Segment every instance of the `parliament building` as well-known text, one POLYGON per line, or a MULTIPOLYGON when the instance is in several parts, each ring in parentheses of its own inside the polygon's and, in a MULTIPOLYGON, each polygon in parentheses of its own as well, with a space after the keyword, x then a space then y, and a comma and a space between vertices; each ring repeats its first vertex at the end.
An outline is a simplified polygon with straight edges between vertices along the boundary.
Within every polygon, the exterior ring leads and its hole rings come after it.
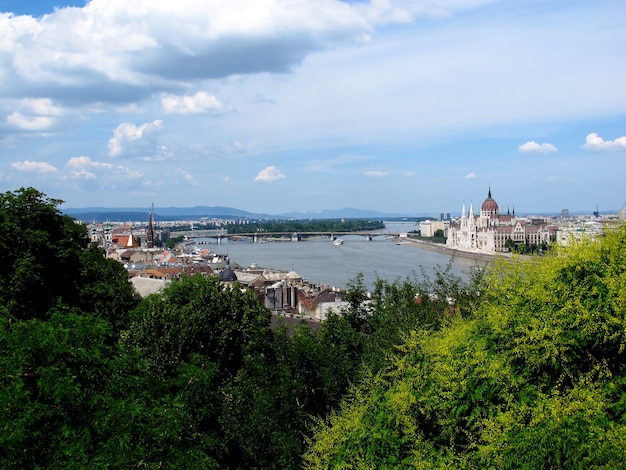
POLYGON ((525 244, 538 246, 544 243, 549 243, 551 239, 551 229, 546 221, 539 219, 529 220, 516 217, 514 208, 512 213, 500 214, 498 205, 493 198, 489 189, 487 197, 481 207, 479 215, 475 215, 472 203, 467 213, 464 203, 461 218, 451 223, 448 231, 446 245, 450 248, 481 253, 508 252, 512 242, 507 244, 507 240, 511 239, 514 246, 525 244))

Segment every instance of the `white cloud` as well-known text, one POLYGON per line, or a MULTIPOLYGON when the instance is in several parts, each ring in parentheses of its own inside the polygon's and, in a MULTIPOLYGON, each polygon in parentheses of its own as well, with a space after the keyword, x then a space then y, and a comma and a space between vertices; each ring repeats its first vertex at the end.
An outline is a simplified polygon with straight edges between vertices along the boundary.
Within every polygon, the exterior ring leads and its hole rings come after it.
POLYGON ((254 181, 265 182, 269 182, 279 180, 287 177, 282 173, 280 171, 276 166, 269 166, 259 172, 257 176, 254 179, 254 181))
POLYGON ((383 177, 388 175, 388 172, 383 171, 379 171, 369 170, 370 171, 365 171, 364 174, 369 177, 383 177))
POLYGON ((620 137, 613 140, 606 141, 602 138, 596 133, 589 133, 586 138, 586 143, 583 147, 590 150, 607 151, 626 151, 626 136, 620 137))
POLYGON ((96 161, 87 156, 80 156, 78 157, 72 157, 65 165, 68 170, 69 178, 73 179, 92 180, 98 178, 113 181, 117 179, 131 180, 143 177, 143 172, 134 170, 122 165, 114 165, 110 163, 96 161))
POLYGON ((549 143, 544 143, 540 144, 534 141, 530 141, 518 147, 519 152, 524 153, 549 153, 556 152, 557 148, 553 145, 549 143))
MULTIPOLYGON (((50 129, 56 122, 58 117, 62 116, 65 113, 63 109, 53 104, 51 99, 47 98, 26 98, 10 102, 9 106, 15 110, 7 115, 6 122, 13 128, 24 131, 44 131, 50 129)), ((0 73, 1 71, 1 62, 0 64, 0 73)))
MULTIPOLYGON (((60 99, 71 102, 76 99, 71 90, 81 90, 81 99, 96 103, 113 103, 130 102, 151 96, 156 88, 167 90, 195 81, 256 73, 286 73, 301 65, 308 54, 343 43, 359 43, 369 36, 371 27, 360 8, 338 0, 311 1, 307 0, 215 0, 208 2, 181 0, 174 2, 147 0, 91 0, 83 8, 73 7, 62 8, 42 18, 23 16, 0 15, 0 46, 7 73, 3 78, 15 85, 14 92, 44 85, 60 99)), ((179 105, 166 101, 164 106, 180 110, 179 105)), ((195 109, 182 104, 182 109, 195 109)))
POLYGON ((11 165, 15 170, 26 172, 31 172, 44 174, 58 172, 57 168, 45 162, 29 161, 27 160, 25 161, 12 162, 11 165))
POLYGON ((179 182, 182 182, 194 184, 194 179, 192 174, 185 170, 179 168, 175 170, 175 175, 179 178, 179 182))
POLYGON ((97 179, 97 172, 110 171, 113 169, 113 165, 109 163, 99 162, 93 160, 87 156, 71 157, 66 164, 66 168, 70 170, 68 174, 70 179, 87 180, 93 180, 97 179))
POLYGON ((139 179, 143 177, 143 172, 119 165, 119 166, 114 167, 113 172, 113 176, 120 177, 124 179, 129 180, 139 179))
POLYGON ((97 178, 96 174, 92 172, 85 169, 81 169, 77 170, 73 170, 69 172, 69 175, 71 179, 93 180, 97 178))
POLYGON ((76 170, 77 169, 93 168, 96 169, 112 169, 113 165, 109 163, 94 161, 90 157, 86 156, 80 156, 76 157, 72 157, 66 164, 66 167, 76 170))
POLYGON ((473 172, 468 173, 465 177, 465 179, 474 179, 476 178, 476 174, 473 172))
POLYGON ((17 107, 28 114, 51 116, 61 116, 65 113, 64 109, 54 104, 50 98, 26 98, 21 100, 17 103, 17 107))
POLYGON ((161 104, 164 111, 170 114, 180 114, 184 115, 191 114, 199 114, 209 112, 216 112, 224 110, 224 106, 216 97, 211 95, 204 91, 200 91, 194 95, 174 96, 166 96, 161 99, 161 104))
POLYGON ((121 123, 114 131, 113 136, 108 143, 109 156, 113 157, 132 156, 150 156, 158 152, 159 147, 157 141, 162 125, 162 120, 156 120, 151 123, 145 123, 139 126, 129 123, 121 123))
POLYGON ((7 116, 7 123, 13 127, 21 130, 36 131, 43 131, 49 129, 54 124, 54 120, 52 118, 44 116, 25 116, 16 110, 15 112, 7 116))

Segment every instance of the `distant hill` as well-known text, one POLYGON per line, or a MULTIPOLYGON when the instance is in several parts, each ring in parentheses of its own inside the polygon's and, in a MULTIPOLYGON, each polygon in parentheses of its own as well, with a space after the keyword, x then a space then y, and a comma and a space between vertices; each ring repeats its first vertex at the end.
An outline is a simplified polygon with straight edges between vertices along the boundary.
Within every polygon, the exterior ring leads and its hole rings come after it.
MULTIPOLYGON (((225 207, 218 207, 197 206, 189 208, 165 207, 154 207, 154 221, 177 220, 187 220, 191 219, 196 220, 205 217, 209 218, 244 219, 270 218, 274 217, 266 214, 257 214, 233 208, 225 207)), ((118 208, 90 207, 88 208, 68 208, 62 209, 62 212, 74 218, 88 222, 95 220, 101 222, 108 220, 114 222, 137 221, 148 221, 149 209, 143 208, 118 208)))
MULTIPOLYGON (((215 206, 197 206, 188 208, 180 207, 154 207, 154 221, 179 220, 196 220, 201 218, 242 219, 326 219, 352 218, 373 219, 379 220, 386 219, 416 218, 432 217, 432 214, 422 214, 418 216, 396 213, 385 213, 377 211, 349 208, 316 211, 294 212, 271 215, 269 214, 254 213, 229 207, 215 206)), ((100 223, 108 220, 113 222, 140 221, 148 221, 149 209, 145 208, 121 208, 89 207, 87 208, 66 208, 61 211, 74 218, 88 222, 95 220, 100 223)))
POLYGON ((350 208, 314 211, 296 212, 285 213, 279 214, 283 217, 289 218, 306 219, 312 218, 319 219, 359 218, 360 219, 378 219, 376 220, 393 218, 414 217, 406 214, 396 213, 384 213, 379 211, 350 208))

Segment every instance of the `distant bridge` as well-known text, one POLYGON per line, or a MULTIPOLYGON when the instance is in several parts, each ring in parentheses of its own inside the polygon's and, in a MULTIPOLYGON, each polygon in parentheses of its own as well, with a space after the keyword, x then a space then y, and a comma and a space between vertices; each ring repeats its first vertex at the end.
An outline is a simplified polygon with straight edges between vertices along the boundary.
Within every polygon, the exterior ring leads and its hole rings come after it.
POLYGON ((242 238, 251 239, 254 243, 273 240, 278 241, 301 241, 307 238, 314 237, 326 237, 332 240, 339 236, 356 235, 366 237, 370 242, 375 236, 394 237, 399 237, 399 233, 388 233, 368 231, 331 231, 309 232, 255 232, 230 234, 225 231, 215 230, 194 230, 190 231, 183 231, 171 232, 170 236, 182 236, 188 239, 203 238, 215 238, 220 245, 222 239, 226 238, 235 239, 242 238))

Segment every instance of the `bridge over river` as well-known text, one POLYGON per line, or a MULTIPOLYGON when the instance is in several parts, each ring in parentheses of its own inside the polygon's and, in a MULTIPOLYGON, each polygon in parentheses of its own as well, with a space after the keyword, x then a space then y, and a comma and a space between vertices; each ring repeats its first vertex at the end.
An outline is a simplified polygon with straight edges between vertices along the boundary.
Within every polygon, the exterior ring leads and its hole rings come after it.
POLYGON ((375 236, 394 237, 399 237, 400 233, 392 233, 372 231, 348 231, 304 232, 300 233, 296 232, 262 232, 240 233, 230 234, 223 230, 192 230, 190 231, 183 231, 171 232, 169 236, 183 236, 187 239, 206 238, 215 238, 219 245, 223 239, 249 239, 255 243, 265 241, 301 241, 307 238, 314 238, 325 237, 330 239, 334 239, 339 236, 356 235, 365 237, 371 241, 375 236))

